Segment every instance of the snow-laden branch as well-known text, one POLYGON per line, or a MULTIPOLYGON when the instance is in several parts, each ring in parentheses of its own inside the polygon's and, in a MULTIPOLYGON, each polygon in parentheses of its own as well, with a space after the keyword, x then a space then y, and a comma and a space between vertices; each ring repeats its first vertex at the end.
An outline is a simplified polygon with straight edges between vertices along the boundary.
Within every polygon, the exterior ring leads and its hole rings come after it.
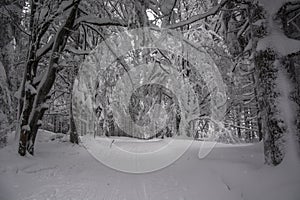
POLYGON ((44 112, 47 108, 46 98, 54 82, 57 72, 57 68, 59 59, 59 55, 64 49, 68 38, 72 30, 74 23, 78 6, 80 0, 79 0, 74 3, 74 5, 72 9, 64 24, 60 28, 57 32, 55 37, 54 37, 50 59, 47 70, 38 86, 37 85, 36 96, 33 105, 33 110, 29 116, 28 124, 32 125, 43 116, 44 112))
POLYGON ((75 22, 74 26, 78 25, 82 23, 86 23, 95 25, 100 26, 126 26, 127 24, 122 21, 118 19, 100 18, 96 16, 90 15, 86 15, 88 16, 83 16, 78 18, 75 22))
POLYGON ((227 0, 222 0, 219 4, 214 7, 210 9, 205 13, 200 14, 193 16, 190 18, 186 20, 173 24, 170 25, 165 28, 173 29, 181 27, 195 22, 210 16, 214 15, 218 12, 219 12, 222 7, 229 1, 227 0))
POLYGON ((37 50, 36 55, 38 61, 43 55, 44 55, 52 49, 54 42, 54 38, 50 38, 52 39, 46 44, 42 47, 37 50))
POLYGON ((77 55, 86 55, 90 54, 91 51, 89 50, 76 49, 71 47, 69 47, 65 49, 66 51, 77 55))

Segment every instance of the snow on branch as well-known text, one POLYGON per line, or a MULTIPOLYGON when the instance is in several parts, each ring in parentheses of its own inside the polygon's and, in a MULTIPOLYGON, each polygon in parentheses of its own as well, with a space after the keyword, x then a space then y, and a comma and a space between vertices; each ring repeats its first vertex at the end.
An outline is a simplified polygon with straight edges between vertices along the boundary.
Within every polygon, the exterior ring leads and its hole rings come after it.
POLYGON ((52 38, 49 42, 39 49, 38 49, 36 54, 38 55, 36 57, 39 59, 48 52, 52 49, 54 42, 54 38, 52 38))
POLYGON ((90 15, 86 15, 88 16, 83 16, 78 18, 75 22, 75 26, 81 23, 86 23, 101 26, 105 26, 109 25, 114 26, 112 25, 119 26, 124 26, 128 25, 120 20, 116 19, 102 18, 100 18, 96 16, 90 15))
POLYGON ((40 118, 41 112, 43 115, 43 110, 46 110, 48 108, 48 104, 45 102, 47 99, 47 95, 51 89, 55 80, 57 69, 57 63, 59 60, 59 55, 64 49, 67 40, 73 27, 79 2, 81 1, 79 0, 77 1, 76 1, 70 13, 65 22, 65 24, 60 27, 56 34, 53 45, 52 50, 52 55, 51 55, 47 70, 42 79, 37 87, 36 92, 36 96, 33 103, 33 109, 34 111, 30 113, 29 119, 28 121, 30 122, 35 119, 40 118))
POLYGON ((284 56, 287 55, 300 51, 300 41, 286 37, 283 33, 276 33, 274 32, 267 36, 258 42, 257 49, 258 51, 268 49, 266 48, 271 47, 277 52, 284 56))
POLYGON ((30 92, 32 95, 37 93, 36 89, 35 89, 29 81, 28 80, 25 84, 25 90, 30 92))
POLYGON ((79 55, 87 55, 92 51, 88 50, 84 50, 76 49, 71 47, 67 47, 69 48, 66 48, 66 52, 67 51, 74 54, 79 55))
POLYGON ((287 37, 282 29, 280 24, 274 19, 273 19, 275 14, 273 13, 278 13, 279 5, 285 5, 283 1, 270 11, 267 7, 268 3, 267 5, 266 1, 264 5, 270 16, 267 21, 267 27, 269 31, 269 34, 265 37, 258 41, 258 43, 256 49, 258 51, 262 51, 271 48, 281 55, 282 56, 286 56, 291 54, 300 52, 300 41, 298 40, 287 37))
POLYGON ((193 16, 190 18, 186 20, 170 25, 165 28, 173 29, 181 27, 195 22, 215 14, 229 1, 227 0, 222 0, 219 4, 214 7, 210 9, 205 13, 200 14, 193 16))

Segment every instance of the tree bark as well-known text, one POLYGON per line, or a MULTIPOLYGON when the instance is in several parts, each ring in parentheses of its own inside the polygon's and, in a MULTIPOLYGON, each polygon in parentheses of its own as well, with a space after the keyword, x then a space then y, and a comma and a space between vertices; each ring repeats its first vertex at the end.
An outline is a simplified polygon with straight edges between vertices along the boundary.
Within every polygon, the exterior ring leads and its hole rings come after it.
POLYGON ((73 143, 78 144, 79 142, 77 130, 75 124, 75 122, 73 114, 73 106, 72 99, 72 95, 71 93, 70 106, 70 115, 69 113, 70 117, 69 115, 70 119, 70 127, 69 131, 70 135, 70 142, 73 143))
MULTIPOLYGON (((257 91, 258 91, 259 105, 261 121, 261 128, 263 135, 264 145, 265 163, 272 165, 279 165, 287 155, 290 154, 291 144, 288 140, 295 134, 293 128, 294 124, 290 122, 291 120, 286 118, 295 117, 292 113, 288 113, 292 116, 286 116, 286 109, 294 108, 293 102, 288 98, 285 97, 285 90, 293 90, 293 84, 287 84, 285 89, 281 88, 283 83, 280 82, 280 78, 288 74, 289 78, 293 76, 291 70, 287 70, 287 65, 283 60, 290 59, 289 55, 285 56, 278 53, 274 47, 270 47, 267 49, 256 52, 255 59, 255 65, 258 78, 257 91), (283 102, 286 108, 281 107, 283 102), (284 102, 282 98, 286 98, 284 102)), ((266 36, 268 36, 273 29, 266 28, 264 24, 259 26, 256 32, 255 40, 258 41, 266 36)), ((261 10, 261 14, 264 15, 267 22, 266 24, 271 24, 277 28, 279 28, 281 24, 276 24, 280 22, 275 22, 274 18, 278 17, 279 13, 278 12, 273 16, 269 16, 261 10)), ((296 119, 292 119, 292 121, 296 121, 296 119)), ((278 41, 272 41, 275 43, 278 41)), ((292 82, 289 79, 288 82, 292 82)))
MULTIPOLYGON (((35 41, 39 41, 37 35, 32 31, 33 37, 31 41, 33 42, 31 46, 32 47, 29 52, 29 57, 26 69, 23 80, 22 89, 22 96, 20 104, 20 114, 21 120, 19 148, 18 152, 22 156, 26 155, 26 150, 33 155, 34 153, 34 145, 37 132, 40 125, 38 122, 41 120, 47 108, 46 102, 50 97, 48 95, 53 85, 55 79, 58 66, 58 63, 61 52, 64 50, 67 40, 73 27, 77 11, 78 5, 80 0, 74 2, 74 4, 71 11, 67 18, 65 23, 58 31, 55 38, 48 67, 41 82, 36 85, 32 82, 36 74, 31 72, 36 72, 38 62, 36 54, 36 49, 39 47, 35 41), (24 86, 29 83, 32 87, 36 87, 36 92, 32 92, 29 88, 24 86)), ((35 4, 36 3, 32 3, 32 12, 34 17, 35 4)))
POLYGON ((276 54, 271 50, 269 49, 264 51, 258 52, 255 59, 256 66, 258 74, 258 88, 257 88, 259 99, 259 104, 261 115, 261 123, 263 135, 264 145, 265 162, 268 164, 277 165, 282 161, 284 154, 284 148, 283 150, 284 141, 283 137, 285 133, 286 129, 282 125, 284 122, 278 107, 278 99, 280 94, 278 89, 276 85, 276 80, 278 77, 278 67, 274 65, 276 54))

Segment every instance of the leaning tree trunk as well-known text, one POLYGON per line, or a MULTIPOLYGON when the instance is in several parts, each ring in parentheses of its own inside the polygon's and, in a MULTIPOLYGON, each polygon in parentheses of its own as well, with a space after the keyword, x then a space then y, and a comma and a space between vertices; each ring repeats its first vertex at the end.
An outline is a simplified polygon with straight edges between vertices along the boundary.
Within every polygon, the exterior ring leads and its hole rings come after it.
MULTIPOLYGON (((24 76, 22 86, 22 98, 20 98, 20 102, 19 109, 20 110, 19 117, 21 118, 19 148, 18 152, 22 156, 26 155, 26 151, 33 155, 34 153, 34 145, 37 131, 41 123, 40 123, 44 114, 48 107, 46 101, 50 98, 49 93, 53 85, 56 75, 58 68, 58 63, 60 55, 64 49, 69 35, 73 27, 79 2, 81 0, 77 0, 74 4, 67 18, 65 23, 58 31, 55 36, 52 46, 51 54, 49 63, 45 73, 42 79, 39 83, 35 83, 34 79, 36 75, 36 69, 38 64, 37 53, 37 46, 36 39, 38 42, 38 37, 33 35, 32 43, 31 48, 29 52, 29 57, 24 76)), ((32 14, 34 12, 35 6, 34 8, 35 3, 32 3, 32 14)), ((36 34, 33 30, 31 34, 36 34)), ((34 16, 34 13, 32 17, 32 21, 34 16)))

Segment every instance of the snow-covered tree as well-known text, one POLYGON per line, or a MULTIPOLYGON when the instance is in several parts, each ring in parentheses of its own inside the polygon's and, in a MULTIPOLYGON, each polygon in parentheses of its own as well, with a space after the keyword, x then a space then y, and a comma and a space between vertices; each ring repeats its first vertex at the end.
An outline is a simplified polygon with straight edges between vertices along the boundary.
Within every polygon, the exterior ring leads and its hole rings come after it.
MULTIPOLYGON (((263 17, 257 24, 258 28, 254 37, 257 42, 255 60, 256 69, 258 76, 258 93, 262 118, 262 130, 264 134, 265 156, 267 163, 276 165, 285 159, 290 161, 299 159, 299 148, 296 135, 298 131, 296 127, 296 123, 297 109, 299 112, 299 105, 295 104, 291 97, 293 91, 298 90, 296 81, 292 78, 296 70, 285 60, 289 60, 295 54, 299 54, 300 50, 300 40, 289 38, 284 32, 282 28, 286 19, 285 14, 291 11, 295 7, 300 6, 299 2, 295 2, 277 1, 274 3, 263 1, 259 3, 262 7, 260 12, 263 17), (291 158, 292 154, 296 157, 291 158)), ((292 23, 295 18, 290 21, 292 23)))

